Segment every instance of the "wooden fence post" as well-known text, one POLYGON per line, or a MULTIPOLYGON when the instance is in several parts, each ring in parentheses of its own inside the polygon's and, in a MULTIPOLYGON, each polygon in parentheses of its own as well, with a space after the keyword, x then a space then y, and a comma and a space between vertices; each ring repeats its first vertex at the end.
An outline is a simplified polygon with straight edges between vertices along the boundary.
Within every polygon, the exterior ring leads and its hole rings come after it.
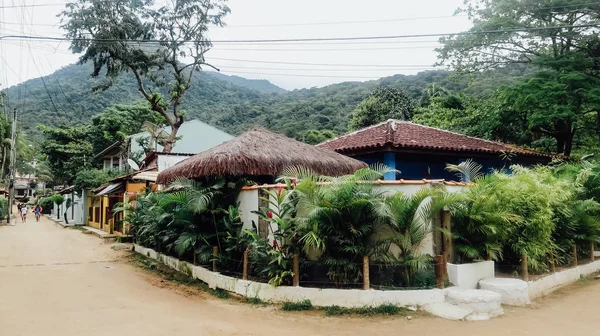
POLYGON ((573 244, 572 247, 572 266, 578 266, 577 246, 576 244, 573 244))
POLYGON ((213 265, 212 270, 213 272, 217 272, 217 261, 216 259, 218 255, 218 248, 217 246, 213 246, 213 265))
POLYGON ((442 289, 444 288, 445 268, 445 259, 444 255, 437 255, 435 258, 435 272, 437 284, 438 289, 442 289))
POLYGON ((522 254, 521 264, 522 276, 522 280, 527 281, 529 281, 528 266, 528 257, 526 254, 522 254))
POLYGON ((590 241, 590 261, 595 261, 595 245, 593 241, 590 241))
POLYGON ((242 276, 243 280, 247 280, 248 276, 248 263, 249 251, 250 250, 246 249, 243 254, 243 274, 242 276))
POLYGON ((363 256, 363 290, 367 290, 370 289, 370 284, 369 265, 369 257, 367 256, 363 256))
POLYGON ((448 262, 452 262, 453 254, 453 240, 451 236, 451 220, 450 211, 444 210, 442 212, 442 227, 445 231, 443 235, 443 252, 444 260, 448 262))
POLYGON ((299 254, 295 253, 294 255, 293 253, 293 274, 294 272, 293 279, 293 286, 299 286, 300 275, 299 258, 299 254))

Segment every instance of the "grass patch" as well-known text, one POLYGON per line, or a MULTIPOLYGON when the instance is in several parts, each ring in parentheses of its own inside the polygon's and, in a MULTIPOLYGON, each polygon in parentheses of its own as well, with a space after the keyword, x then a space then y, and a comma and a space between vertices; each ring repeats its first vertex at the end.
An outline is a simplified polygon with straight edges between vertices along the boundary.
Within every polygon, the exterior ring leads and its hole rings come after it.
POLYGON ((230 297, 230 296, 229 292, 219 288, 215 289, 210 289, 209 292, 212 295, 218 298, 223 299, 229 299, 230 297))
POLYGON ((386 315, 390 316, 393 315, 405 315, 407 311, 405 308, 403 308, 388 304, 378 306, 374 307, 352 308, 345 308, 337 306, 330 306, 322 308, 327 316, 357 315, 363 316, 386 315))
POLYGON ((297 302, 284 302, 281 308, 281 310, 288 311, 308 311, 313 309, 314 308, 310 300, 303 300, 305 301, 297 302))
POLYGON ((253 305, 266 305, 266 302, 262 301, 261 299, 257 297, 251 298, 246 297, 245 299, 245 303, 253 305))

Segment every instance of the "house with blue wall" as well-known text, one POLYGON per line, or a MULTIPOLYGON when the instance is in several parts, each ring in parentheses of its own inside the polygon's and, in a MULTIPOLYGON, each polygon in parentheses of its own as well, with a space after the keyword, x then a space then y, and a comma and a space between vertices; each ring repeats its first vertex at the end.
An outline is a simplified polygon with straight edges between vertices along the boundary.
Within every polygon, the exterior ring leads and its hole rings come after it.
POLYGON ((390 120, 347 134, 317 145, 360 160, 368 164, 381 163, 400 172, 386 174, 385 180, 393 180, 400 179, 409 180, 432 179, 457 180, 456 174, 446 170, 446 164, 458 164, 470 159, 482 165, 484 172, 489 172, 493 170, 507 169, 514 164, 529 166, 540 164, 547 164, 553 159, 552 155, 498 142, 472 137, 457 133, 400 120, 390 120))

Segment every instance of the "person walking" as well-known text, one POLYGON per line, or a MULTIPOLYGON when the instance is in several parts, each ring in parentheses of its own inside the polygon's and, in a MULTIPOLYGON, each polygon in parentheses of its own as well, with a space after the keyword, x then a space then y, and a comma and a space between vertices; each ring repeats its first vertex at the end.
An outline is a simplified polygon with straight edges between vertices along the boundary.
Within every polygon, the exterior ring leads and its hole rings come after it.
POLYGON ((36 205, 33 210, 33 211, 35 215, 36 221, 39 222, 41 214, 42 214, 43 210, 43 209, 40 204, 36 204, 36 205))
POLYGON ((28 212, 27 205, 23 204, 21 208, 21 212, 22 222, 24 223, 26 222, 27 212, 28 212))

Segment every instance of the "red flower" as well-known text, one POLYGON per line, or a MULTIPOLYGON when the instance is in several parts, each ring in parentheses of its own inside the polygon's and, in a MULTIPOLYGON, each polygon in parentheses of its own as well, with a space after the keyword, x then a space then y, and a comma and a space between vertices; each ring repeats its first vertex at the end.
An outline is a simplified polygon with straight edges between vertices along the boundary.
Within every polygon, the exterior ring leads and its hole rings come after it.
POLYGON ((278 192, 278 196, 281 196, 282 190, 283 192, 283 188, 281 187, 279 187, 278 192))
POLYGON ((267 211, 267 215, 269 218, 273 218, 273 214, 270 210, 268 213, 267 211))
POLYGON ((278 246, 277 241, 275 240, 273 240, 273 247, 275 250, 278 246))

